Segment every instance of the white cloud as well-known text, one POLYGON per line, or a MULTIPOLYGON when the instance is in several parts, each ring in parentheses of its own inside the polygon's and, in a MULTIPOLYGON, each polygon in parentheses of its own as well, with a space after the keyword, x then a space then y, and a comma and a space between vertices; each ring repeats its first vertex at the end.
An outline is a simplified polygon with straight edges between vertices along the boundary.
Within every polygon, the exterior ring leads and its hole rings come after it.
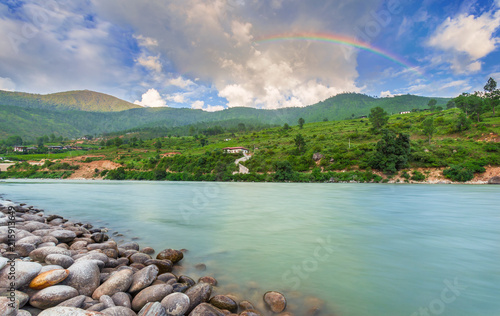
POLYGON ((162 65, 159 59, 159 56, 148 56, 142 55, 137 59, 137 63, 142 66, 149 70, 159 73, 162 71, 162 65))
POLYGON ((183 79, 182 76, 179 76, 179 77, 172 79, 171 78, 168 82, 168 84, 185 89, 191 86, 195 85, 196 84, 192 81, 188 79, 183 79))
POLYGON ((441 86, 442 89, 444 89, 452 87, 462 87, 469 84, 468 83, 466 80, 455 80, 457 81, 452 81, 441 86))
MULTIPOLYGON (((354 21, 361 17, 369 16, 369 12, 378 7, 378 0, 353 0, 349 7, 358 7, 355 11, 340 3, 332 2, 322 6, 297 0, 256 1, 220 0, 151 1, 145 6, 134 0, 113 0, 103 1, 91 0, 100 16, 112 22, 133 26, 134 31, 142 36, 158 40, 154 51, 168 58, 171 65, 186 77, 197 78, 209 84, 211 89, 217 90, 220 97, 226 98, 228 107, 243 106, 266 108, 277 108, 289 106, 307 106, 344 91, 359 91, 356 82, 358 76, 357 67, 357 51, 349 48, 349 55, 342 46, 326 43, 297 41, 275 42, 259 42, 255 39, 275 34, 326 30, 331 29, 334 20, 354 21), (289 14, 293 11, 300 14, 289 14)), ((339 24, 335 28, 338 33, 354 36, 356 31, 353 25, 339 24)), ((169 83, 182 89, 187 88, 178 77, 178 84, 169 83)), ((184 101, 197 100, 187 96, 184 101)))
POLYGON ((389 90, 387 91, 381 91, 380 96, 381 98, 390 97, 394 97, 394 96, 389 90))
POLYGON ((186 102, 186 99, 185 94, 181 93, 176 93, 174 94, 166 96, 167 100, 177 103, 181 103, 181 104, 186 102))
POLYGON ((207 105, 206 107, 204 101, 199 100, 192 103, 191 108, 194 109, 205 110, 203 111, 211 112, 220 111, 225 109, 224 106, 218 105, 219 106, 215 106, 207 105))
POLYGON ((149 48, 157 47, 158 45, 158 41, 155 39, 141 35, 134 35, 134 37, 138 42, 139 45, 144 47, 149 48))
POLYGON ((428 45, 439 49, 449 54, 451 60, 450 62, 455 73, 476 72, 481 70, 481 64, 478 60, 488 55, 496 49, 500 39, 494 36, 496 31, 500 26, 500 11, 494 12, 486 12, 479 16, 462 14, 454 18, 449 17, 438 27, 428 41, 428 45))
POLYGON ((14 82, 9 78, 6 78, 0 77, 0 90, 9 91, 15 91, 16 86, 14 82))
POLYGON ((142 100, 140 101, 137 100, 133 103, 144 107, 167 107, 166 101, 162 98, 159 92, 155 89, 149 89, 147 92, 142 95, 142 100))

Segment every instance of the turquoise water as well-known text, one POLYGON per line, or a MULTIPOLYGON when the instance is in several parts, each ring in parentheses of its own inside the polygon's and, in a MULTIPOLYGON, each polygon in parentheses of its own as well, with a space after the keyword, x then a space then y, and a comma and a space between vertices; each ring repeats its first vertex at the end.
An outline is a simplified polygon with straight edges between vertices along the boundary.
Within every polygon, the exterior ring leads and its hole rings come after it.
POLYGON ((305 315, 305 310, 319 301, 324 301, 323 315, 370 316, 407 315, 499 316, 500 309, 500 186, 432 185, 220 183, 124 182, 100 181, 10 181, 0 182, 0 193, 5 198, 43 208, 49 214, 57 213, 76 221, 89 222, 110 228, 110 233, 119 232, 131 237, 137 237, 140 244, 160 250, 166 248, 189 249, 184 261, 185 273, 196 276, 207 274, 215 276, 221 284, 220 292, 239 291, 259 305, 261 295, 268 290, 277 290, 285 292, 296 315, 305 315), (207 271, 199 272, 190 267, 201 262, 208 265, 207 271))

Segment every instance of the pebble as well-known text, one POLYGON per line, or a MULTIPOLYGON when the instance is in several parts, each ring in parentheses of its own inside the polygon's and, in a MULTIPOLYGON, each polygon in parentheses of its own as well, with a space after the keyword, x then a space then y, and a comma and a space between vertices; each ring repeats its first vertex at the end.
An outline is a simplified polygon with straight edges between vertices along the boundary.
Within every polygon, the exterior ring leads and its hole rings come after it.
POLYGON ((151 302, 149 303, 148 303, 142 308, 138 314, 138 316, 167 316, 165 310, 160 303, 156 302, 151 302))
POLYGON ((38 275, 30 282, 29 287, 36 290, 41 290, 50 286, 56 285, 61 282, 69 276, 69 270, 61 269, 55 269, 57 270, 52 270, 42 273, 38 275))
POLYGON ((111 296, 116 293, 121 292, 127 291, 130 286, 132 282, 132 278, 133 272, 131 269, 125 269, 120 271, 119 271, 112 275, 101 285, 96 289, 92 295, 92 298, 99 299, 103 295, 107 295, 111 296))
POLYGON ((287 302, 283 294, 274 291, 270 291, 265 293, 263 298, 266 305, 272 312, 276 313, 280 313, 284 311, 286 307, 287 303, 287 302))
POLYGON ((50 254, 45 258, 45 262, 48 264, 61 266, 66 269, 70 267, 74 262, 74 259, 70 256, 59 254, 50 254))
POLYGON ((132 301, 132 309, 137 312, 141 310, 147 303, 152 302, 161 302, 165 297, 173 292, 172 286, 164 284, 166 285, 156 285, 148 287, 144 289, 136 295, 132 301))
POLYGON ((138 292, 143 289, 150 285, 156 278, 158 274, 159 270, 157 266, 155 265, 151 265, 147 267, 146 267, 134 274, 132 281, 132 283, 130 287, 129 292, 133 293, 138 292))
POLYGON ((18 289, 29 284, 33 278, 35 278, 39 273, 43 265, 33 262, 15 261, 12 267, 10 263, 1 270, 0 271, 0 288, 10 288, 10 280, 8 277, 12 269, 15 271, 16 279, 15 285, 15 289, 18 289))
POLYGON ((41 309, 45 309, 56 306, 56 305, 74 297, 78 296, 78 291, 72 287, 63 285, 55 285, 41 290, 35 294, 31 297, 29 302, 31 306, 36 307, 41 309))
POLYGON ((168 295, 161 301, 161 305, 166 309, 167 315, 173 316, 177 316, 184 315, 188 309, 190 305, 190 299, 186 294, 182 293, 173 293, 168 295))

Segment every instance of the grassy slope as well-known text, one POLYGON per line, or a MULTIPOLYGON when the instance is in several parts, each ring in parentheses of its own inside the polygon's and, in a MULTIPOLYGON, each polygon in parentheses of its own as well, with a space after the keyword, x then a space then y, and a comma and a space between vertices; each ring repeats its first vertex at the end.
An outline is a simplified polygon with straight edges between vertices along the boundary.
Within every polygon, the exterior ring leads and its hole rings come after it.
POLYGON ((72 91, 43 95, 18 92, 10 92, 0 90, 0 104, 5 105, 10 105, 31 108, 57 110, 76 110, 98 112, 111 112, 122 111, 141 107, 139 106, 106 94, 86 90, 80 91, 72 91))
MULTIPOLYGON (((301 129, 295 127, 285 132, 282 127, 266 129, 258 132, 243 133, 234 135, 226 134, 208 137, 209 145, 201 148, 200 142, 193 137, 181 137, 161 138, 162 148, 159 152, 153 146, 157 139, 146 141, 141 148, 125 145, 119 148, 111 147, 91 152, 92 155, 100 155, 121 165, 131 172, 145 172, 152 176, 153 169, 187 173, 193 175, 220 171, 229 174, 234 170, 233 158, 222 161, 222 156, 216 153, 226 146, 244 146, 250 149, 255 155, 244 164, 253 172, 263 175, 274 171, 274 163, 281 161, 289 161, 295 171, 308 173, 319 166, 323 171, 364 170, 369 169, 366 162, 373 152, 376 143, 382 136, 372 133, 368 119, 308 123, 301 129), (299 132, 306 139, 307 148, 304 154, 296 154, 294 140, 299 132), (162 159, 158 159, 158 155, 172 151, 181 152, 182 155, 162 159), (326 156, 317 164, 312 161, 312 154, 318 152, 326 156)), ((388 126, 391 130, 410 134, 412 142, 412 158, 410 162, 410 169, 423 168, 439 168, 472 161, 480 161, 493 166, 500 166, 500 144, 498 143, 500 131, 500 116, 492 117, 490 112, 485 114, 483 122, 473 124, 470 130, 463 132, 454 131, 455 122, 460 112, 457 108, 435 113, 425 112, 391 116, 388 126), (429 145, 427 137, 422 132, 422 121, 429 116, 434 116, 438 130, 429 145), (485 142, 494 138, 497 142, 485 142)), ((126 140, 137 135, 129 134, 122 137, 126 140)))
MULTIPOLYGON (((223 122, 240 120, 244 123, 255 123, 284 125, 284 122, 294 126, 301 116, 309 123, 322 121, 326 118, 330 120, 341 120, 354 114, 355 116, 368 115, 371 107, 380 106, 390 113, 398 112, 415 108, 425 108, 430 98, 414 96, 402 96, 377 99, 358 94, 349 94, 339 95, 314 105, 302 108, 289 108, 277 110, 262 110, 250 108, 233 108, 218 112, 212 113, 184 108, 136 108, 123 111, 109 112, 96 112, 69 110, 79 104, 85 104, 85 109, 102 108, 109 99, 112 105, 117 99, 111 97, 87 91, 79 92, 69 92, 45 96, 31 95, 16 93, 8 93, 0 91, 0 104, 6 100, 6 94, 11 96, 10 106, 0 106, 0 110, 4 118, 4 124, 0 124, 0 139, 13 135, 19 135, 24 139, 29 138, 33 139, 42 135, 53 133, 57 136, 71 137, 115 132, 139 128, 159 127, 170 128, 194 124, 219 125, 223 122), (38 99, 42 97, 52 98, 52 103, 44 103, 38 99), (56 102, 65 102, 64 107, 56 102), (28 127, 27 121, 31 122, 28 127)), ((448 99, 438 99, 438 105, 444 105, 448 99)), ((115 104, 112 108, 118 110, 119 106, 115 104)))

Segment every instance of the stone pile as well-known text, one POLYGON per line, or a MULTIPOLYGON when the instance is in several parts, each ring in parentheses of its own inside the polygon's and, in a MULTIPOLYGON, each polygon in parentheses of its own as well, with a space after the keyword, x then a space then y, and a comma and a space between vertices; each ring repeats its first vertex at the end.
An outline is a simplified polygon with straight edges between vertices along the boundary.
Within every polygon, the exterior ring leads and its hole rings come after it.
POLYGON ((0 206, 0 316, 77 316, 98 315, 121 316, 159 316, 176 315, 205 316, 240 315, 244 316, 267 315, 293 315, 285 311, 287 303, 285 297, 279 292, 266 292, 263 299, 266 310, 257 311, 251 303, 229 294, 217 294, 217 280, 209 276, 202 277, 197 282, 188 276, 173 274, 173 270, 185 256, 182 250, 166 249, 154 256, 155 250, 148 247, 141 249, 135 241, 120 244, 109 238, 104 229, 93 228, 90 224, 74 223, 57 215, 45 216, 43 211, 21 205, 14 206, 15 212, 4 206, 0 206))

